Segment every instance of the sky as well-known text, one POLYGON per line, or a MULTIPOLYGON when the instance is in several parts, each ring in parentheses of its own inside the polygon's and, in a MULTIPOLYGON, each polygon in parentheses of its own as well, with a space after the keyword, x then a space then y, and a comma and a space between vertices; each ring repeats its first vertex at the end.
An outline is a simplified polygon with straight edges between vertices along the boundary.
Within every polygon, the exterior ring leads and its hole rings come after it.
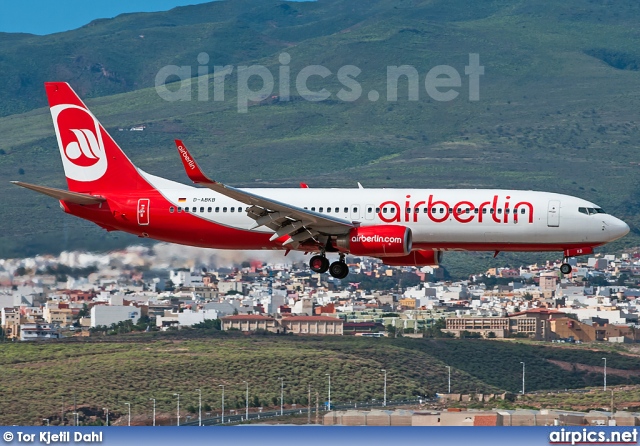
POLYGON ((0 0, 0 32, 20 32, 41 35, 50 34, 78 28, 98 18, 112 18, 122 13, 141 12, 151 12, 168 10, 178 6, 205 3, 212 0, 52 0, 0 0))

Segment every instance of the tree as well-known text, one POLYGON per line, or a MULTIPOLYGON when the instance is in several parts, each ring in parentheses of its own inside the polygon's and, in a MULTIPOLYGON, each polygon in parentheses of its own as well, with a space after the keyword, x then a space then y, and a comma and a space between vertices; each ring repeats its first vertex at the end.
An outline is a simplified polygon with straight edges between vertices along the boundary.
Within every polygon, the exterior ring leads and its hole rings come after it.
POLYGON ((387 324, 385 328, 386 332, 390 335, 388 336, 395 336, 396 329, 394 325, 392 324, 387 324))

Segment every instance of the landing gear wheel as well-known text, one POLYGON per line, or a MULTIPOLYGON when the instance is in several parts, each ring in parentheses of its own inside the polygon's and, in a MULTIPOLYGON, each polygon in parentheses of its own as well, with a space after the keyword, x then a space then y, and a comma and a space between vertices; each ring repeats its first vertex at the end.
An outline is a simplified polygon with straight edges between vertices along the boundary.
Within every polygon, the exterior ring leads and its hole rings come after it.
POLYGON ((566 275, 570 274, 572 270, 572 266, 571 265, 567 263, 563 263, 560 268, 560 270, 562 274, 566 275))
POLYGON ((342 261, 333 262, 329 268, 329 273, 334 277, 338 279, 342 279, 346 278, 349 273, 349 269, 346 263, 342 261))
POLYGON ((325 256, 321 255, 316 255, 310 258, 309 265, 311 270, 316 273, 326 273, 329 268, 329 261, 325 256))

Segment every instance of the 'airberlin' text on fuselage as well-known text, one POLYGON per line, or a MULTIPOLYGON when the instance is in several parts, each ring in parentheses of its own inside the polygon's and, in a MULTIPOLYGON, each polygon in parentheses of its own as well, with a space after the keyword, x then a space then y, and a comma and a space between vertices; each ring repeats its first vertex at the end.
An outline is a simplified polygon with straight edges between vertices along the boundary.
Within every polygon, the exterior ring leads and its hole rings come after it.
POLYGON ((439 200, 434 200, 434 196, 430 195, 427 201, 419 201, 412 204, 410 200, 411 196, 407 195, 404 207, 394 201, 386 201, 380 204, 377 210, 378 216, 385 223, 398 222, 416 222, 424 216, 433 222, 442 223, 452 217, 460 223, 480 222, 509 223, 510 221, 514 223, 523 222, 533 223, 533 215, 534 211, 532 203, 525 201, 510 203, 511 197, 507 195, 504 202, 499 202, 499 195, 494 195, 492 200, 476 204, 466 200, 460 201, 454 204, 439 200))

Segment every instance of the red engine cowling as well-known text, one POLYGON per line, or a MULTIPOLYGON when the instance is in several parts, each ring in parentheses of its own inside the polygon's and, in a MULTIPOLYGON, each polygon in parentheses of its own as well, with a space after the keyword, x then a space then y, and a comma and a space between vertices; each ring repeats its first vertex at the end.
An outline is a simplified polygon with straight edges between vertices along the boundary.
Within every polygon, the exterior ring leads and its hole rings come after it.
POLYGON ((418 267, 427 266, 439 266, 442 256, 442 251, 413 251, 406 256, 398 257, 382 258, 383 263, 390 266, 414 266, 418 267))
POLYGON ((352 229, 348 235, 337 237, 336 244, 339 250, 349 252, 354 255, 370 256, 374 257, 401 256, 405 256, 411 252, 412 244, 412 234, 410 229, 404 226, 396 225, 380 225, 374 226, 359 227, 352 229))

